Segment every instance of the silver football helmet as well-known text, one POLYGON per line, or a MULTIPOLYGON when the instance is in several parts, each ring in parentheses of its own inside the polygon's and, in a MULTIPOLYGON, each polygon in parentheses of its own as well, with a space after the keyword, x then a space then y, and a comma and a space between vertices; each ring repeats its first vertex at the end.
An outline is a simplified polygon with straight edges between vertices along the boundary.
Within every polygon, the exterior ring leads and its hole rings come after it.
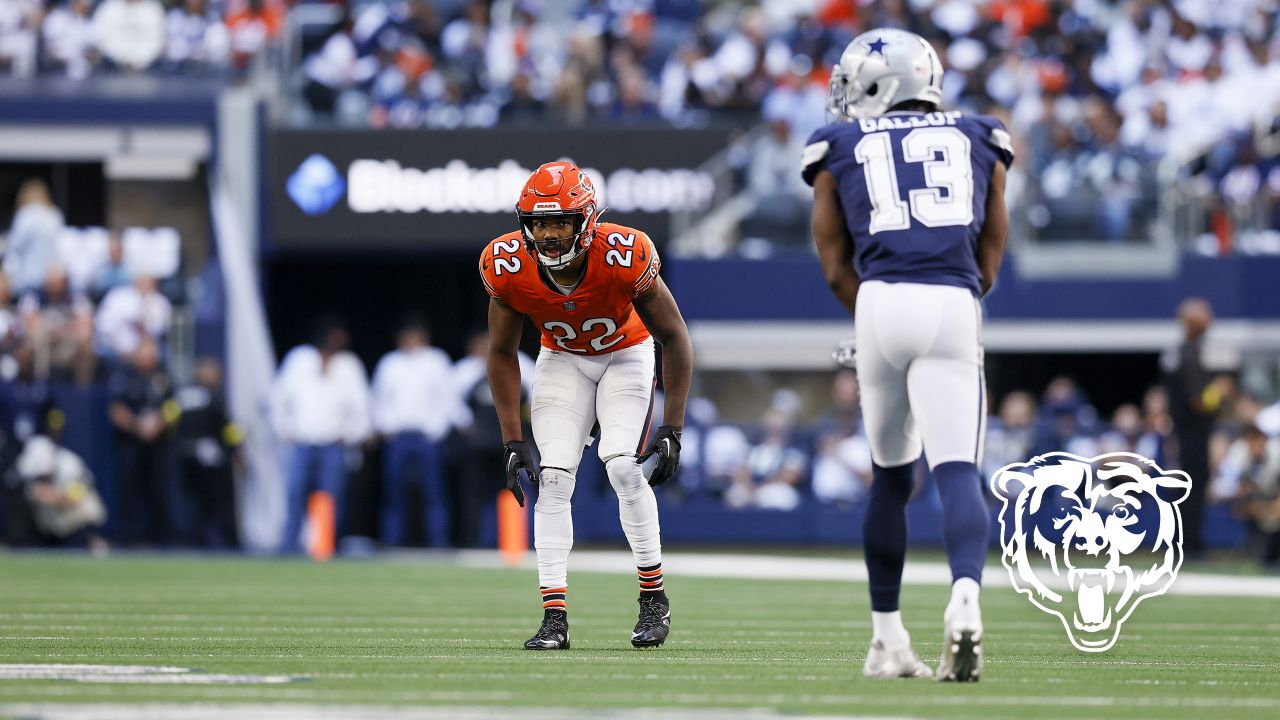
POLYGON ((938 55, 928 41, 913 33, 896 29, 882 29, 865 32, 849 43, 832 72, 827 108, 839 122, 880 116, 894 106, 907 100, 920 100, 940 105, 943 70, 938 55))

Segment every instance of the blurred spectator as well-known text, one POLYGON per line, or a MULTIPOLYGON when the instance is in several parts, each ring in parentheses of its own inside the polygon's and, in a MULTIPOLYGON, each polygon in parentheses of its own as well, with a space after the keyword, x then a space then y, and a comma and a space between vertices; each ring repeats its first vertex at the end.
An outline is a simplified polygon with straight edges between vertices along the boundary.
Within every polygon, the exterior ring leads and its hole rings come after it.
POLYGON ((65 418, 54 402, 48 380, 36 375, 33 353, 29 345, 24 344, 14 348, 12 375, 7 370, 0 382, 0 504, 4 509, 7 540, 10 544, 21 545, 35 542, 33 528, 26 513, 25 484, 19 476, 11 471, 14 463, 28 440, 38 435, 59 436, 65 418))
POLYGON ((546 104, 533 94, 532 79, 529 75, 523 73, 516 76, 512 81, 509 98, 500 110, 500 118, 503 123, 511 125, 527 125, 531 126, 543 123, 546 113, 546 104))
POLYGON ((25 338, 26 330, 23 320, 13 306, 13 298, 8 277, 4 271, 0 270, 0 356, 7 355, 16 349, 25 338))
POLYGON ((702 465, 706 490, 732 507, 741 507, 749 504, 752 487, 737 488, 737 480, 749 476, 746 471, 747 457, 751 448, 747 435, 741 428, 728 424, 714 425, 716 415, 712 414, 702 449, 702 465))
POLYGON ((820 501, 845 504, 857 501, 865 494, 871 479, 871 462, 869 445, 861 428, 859 408, 859 389, 855 372, 846 369, 836 373, 833 381, 831 410, 817 425, 813 474, 813 492, 820 501))
POLYGON ((354 23, 350 15, 344 15, 317 52, 308 57, 304 62, 304 72, 307 78, 304 94, 313 112, 323 117, 333 116, 340 96, 346 91, 372 78, 377 69, 373 58, 360 59, 352 33, 354 23))
POLYGON ((764 238, 783 244, 809 241, 807 229, 812 201, 812 192, 795 169, 804 139, 793 138, 788 120, 780 117, 769 120, 769 131, 754 144, 748 169, 748 192, 753 202, 753 209, 742 221, 741 233, 747 238, 764 238))
POLYGON ((815 496, 821 501, 831 503, 850 504, 861 499, 870 487, 872 466, 869 444, 865 436, 861 432, 847 437, 825 436, 819 438, 813 468, 813 488, 815 496))
POLYGON ((1260 409, 1255 417, 1254 421, 1261 430, 1271 438, 1280 438, 1280 402, 1277 402, 1260 409))
POLYGON ((1203 365, 1203 338, 1213 322, 1213 314, 1208 302, 1199 298, 1192 298, 1182 302, 1178 309, 1178 316, 1183 332, 1183 341, 1174 354, 1168 355, 1166 367, 1169 404, 1178 446, 1177 467, 1187 472, 1192 482, 1192 488, 1181 509, 1184 526, 1184 549, 1189 557, 1198 557, 1203 551, 1201 527, 1205 493, 1210 480, 1208 450, 1210 430, 1222 398, 1203 365))
POLYGON ((1135 404, 1122 404, 1113 413, 1109 429, 1099 437, 1098 446, 1098 453, 1112 453, 1119 452, 1132 453, 1137 452, 1137 448, 1143 433, 1141 413, 1135 404))
POLYGON ((168 12, 166 19, 166 44, 164 52, 164 67, 171 71, 190 72, 206 66, 211 68, 224 66, 229 62, 230 50, 230 37, 226 26, 218 15, 207 7, 206 0, 182 0, 168 12))
POLYGON ((118 230, 113 230, 108 233, 107 251, 108 251, 107 263, 101 266, 92 280, 90 296, 95 302, 102 302, 106 295, 115 288, 128 286, 134 283, 133 273, 126 264, 124 258, 124 250, 121 235, 118 230))
POLYGON ((196 366, 195 383, 178 389, 174 397, 181 414, 175 432, 178 464, 182 480, 181 488, 190 512, 184 539, 196 545, 213 548, 236 548, 238 544, 235 486, 235 470, 239 463, 238 449, 243 439, 243 430, 229 416, 223 389, 221 364, 213 358, 203 358, 196 366))
POLYGON ((100 59, 95 41, 92 17, 93 0, 61 0, 47 15, 42 28, 43 42, 43 66, 49 70, 62 73, 74 79, 86 79, 100 59))
POLYGON ((63 213, 53 204, 47 183, 37 177, 25 181, 20 185, 17 195, 15 212, 8 236, 8 242, 4 258, 4 269, 12 283, 14 293, 19 296, 39 290, 57 256, 57 239, 64 227, 63 213))
POLYGON ((272 388, 271 408, 273 425, 279 439, 292 445, 286 474, 287 516, 280 547, 283 552, 290 553, 300 550, 299 537, 310 496, 313 491, 325 492, 332 498, 336 514, 335 531, 342 537, 346 483, 346 447, 362 444, 370 435, 369 390, 366 372, 358 358, 348 350, 349 336, 345 323, 332 316, 319 321, 314 343, 296 347, 284 357, 272 388))
POLYGON ((1091 457, 1097 454, 1097 444, 1093 426, 1096 421, 1096 411, 1086 400, 1074 381, 1063 375, 1050 380, 1043 395, 1037 434, 1032 455, 1042 455, 1049 452, 1062 451, 1085 457, 1091 457))
POLYGON ((40 0, 6 0, 0 3, 0 71, 7 71, 20 77, 34 73, 36 62, 37 30, 40 25, 42 17, 42 9, 40 0))
MULTIPOLYGON (((505 491, 505 477, 493 469, 502 467, 504 443, 488 381, 486 362, 490 337, 483 331, 471 335, 467 342, 467 354, 453 365, 451 383, 462 398, 455 423, 458 429, 458 465, 461 472, 455 473, 450 490, 454 499, 456 536, 461 547, 476 547, 479 543, 482 531, 482 518, 491 518, 496 495, 505 491)), ((518 352, 523 389, 522 407, 530 398, 534 361, 523 352, 518 352)))
POLYGON ((114 430, 113 436, 118 470, 117 476, 120 514, 119 535, 125 544, 166 545, 174 540, 174 495, 170 433, 179 416, 178 406, 173 400, 173 387, 170 377, 160 364, 159 348, 153 339, 144 335, 128 356, 128 364, 114 372, 109 381, 109 418, 114 430))
POLYGON ((230 40, 231 60, 233 69, 242 70, 247 69, 252 60, 261 53, 278 38, 285 21, 285 10, 283 0, 240 0, 229 3, 228 11, 225 18, 230 40))
POLYGON ((131 285, 120 285, 106 293, 98 310, 95 321, 98 350, 105 359, 116 359, 128 357, 138 346, 142 338, 147 337, 158 344, 162 342, 170 326, 172 314, 172 306, 168 299, 158 291, 156 279, 150 276, 138 274, 131 285))
POLYGON ((1214 495, 1233 501, 1234 515, 1245 524, 1249 532, 1249 543, 1264 564, 1270 566, 1280 565, 1280 440, 1267 437, 1256 425, 1249 425, 1244 429, 1240 438, 1231 446, 1214 489, 1214 495))
POLYGON ((1033 447, 1036 437, 1036 424, 1037 410, 1034 396, 1023 390, 1015 390, 1007 395, 1001 403, 998 416, 989 419, 983 458, 983 477, 992 478, 997 471, 1009 464, 1026 462, 1034 456, 1033 447))
POLYGON ((458 415, 459 393, 454 383, 451 360, 445 352, 430 345, 430 335, 423 321, 411 319, 402 324, 397 336, 397 348, 384 356, 376 366, 373 378, 373 423, 384 442, 380 537, 385 546, 397 547, 405 545, 405 518, 411 485, 418 488, 423 508, 424 538, 428 547, 448 547, 451 543, 451 504, 444 469, 444 441, 458 415))
POLYGON ((70 378, 83 385, 92 381, 96 360, 93 350, 93 322, 92 307, 84 296, 72 293, 66 271, 59 265, 53 265, 47 273, 42 287, 38 292, 26 294, 18 305, 33 348, 36 373, 43 377, 70 378))
POLYGON ((1149 458, 1163 467, 1169 467, 1167 447, 1169 439, 1173 431, 1173 421, 1169 414, 1168 392, 1163 385, 1155 385, 1148 389, 1144 396, 1142 405, 1144 432, 1139 441, 1137 453, 1149 458))
POLYGON ((808 468, 807 455, 795 444, 791 418, 785 410, 773 407, 766 411, 762 419, 763 438, 748 451, 745 467, 741 468, 724 498, 730 507, 756 507, 775 510, 792 510, 799 506, 801 499, 801 485, 805 479, 808 468))
POLYGON ((160 57, 165 45, 165 12, 160 0, 101 0, 93 16, 94 43, 100 50, 105 60, 117 67, 130 71, 142 70, 150 66, 160 57))
POLYGON ((16 471, 24 486, 33 524, 39 543, 63 546, 84 546, 98 554, 107 552, 107 544, 100 533, 108 513, 95 487, 93 474, 76 454, 44 436, 35 436, 29 440, 16 462, 16 471))

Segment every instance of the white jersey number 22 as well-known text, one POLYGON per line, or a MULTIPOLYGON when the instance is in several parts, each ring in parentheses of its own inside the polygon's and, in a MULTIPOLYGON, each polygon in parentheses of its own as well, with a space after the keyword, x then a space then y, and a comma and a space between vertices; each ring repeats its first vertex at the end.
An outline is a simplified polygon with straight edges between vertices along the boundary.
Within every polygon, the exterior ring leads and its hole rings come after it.
POLYGON ((973 184, 969 137, 954 127, 916 128, 901 139, 905 162, 924 163, 925 187, 909 190, 907 202, 901 198, 890 135, 887 131, 865 135, 854 148, 855 158, 863 166, 866 184, 872 205, 868 233, 910 229, 912 217, 926 227, 963 226, 973 223, 973 184))

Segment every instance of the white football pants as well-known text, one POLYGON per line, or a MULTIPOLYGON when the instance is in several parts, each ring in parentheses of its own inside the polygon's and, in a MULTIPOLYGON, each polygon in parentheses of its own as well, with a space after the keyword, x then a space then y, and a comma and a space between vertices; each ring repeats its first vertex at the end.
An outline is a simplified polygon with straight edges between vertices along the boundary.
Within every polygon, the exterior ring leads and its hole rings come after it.
POLYGON ((635 459, 648 435, 655 380, 654 342, 650 339, 631 347, 601 356, 586 356, 543 348, 536 361, 531 404, 531 425, 541 459, 542 479, 535 508, 534 531, 541 587, 567 586, 567 560, 573 537, 570 504, 582 451, 589 444, 594 424, 600 423, 599 453, 619 500, 620 520, 638 567, 661 563, 660 532, 656 499, 635 459))
POLYGON ((856 362, 864 421, 874 462, 881 467, 895 467, 914 461, 924 450, 931 468, 946 462, 960 461, 980 464, 985 432, 986 409, 985 384, 982 364, 980 304, 968 289, 943 285, 870 281, 861 283, 856 304, 856 362))

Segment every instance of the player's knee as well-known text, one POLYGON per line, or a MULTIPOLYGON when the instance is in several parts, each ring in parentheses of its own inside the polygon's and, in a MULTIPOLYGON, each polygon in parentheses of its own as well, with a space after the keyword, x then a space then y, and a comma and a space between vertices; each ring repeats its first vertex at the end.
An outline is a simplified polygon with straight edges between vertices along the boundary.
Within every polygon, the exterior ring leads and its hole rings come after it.
POLYGON ((582 444, 580 440, 565 438, 551 438, 544 440, 539 439, 538 446, 540 464, 543 469, 562 472, 575 476, 581 456, 582 444))
POLYGON ((556 512, 566 510, 570 507, 570 503, 576 481, 574 474, 555 468, 547 468, 543 467, 540 477, 538 498, 535 509, 542 512, 556 512))
POLYGON ((635 456, 629 455, 620 455, 609 459, 606 463, 606 470, 613 488, 622 502, 631 502, 641 496, 647 485, 640 465, 635 462, 635 456))

